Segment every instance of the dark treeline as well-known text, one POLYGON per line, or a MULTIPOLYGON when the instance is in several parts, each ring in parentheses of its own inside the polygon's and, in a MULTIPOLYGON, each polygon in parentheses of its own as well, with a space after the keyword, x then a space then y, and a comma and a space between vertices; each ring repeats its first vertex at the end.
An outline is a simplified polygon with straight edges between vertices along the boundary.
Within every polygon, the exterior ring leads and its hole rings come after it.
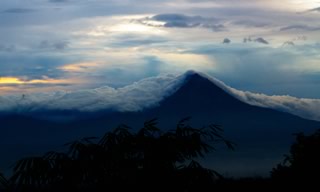
POLYGON ((304 183, 313 184, 318 183, 319 179, 320 163, 319 153, 320 145, 320 131, 308 137, 301 133, 296 135, 296 141, 292 146, 290 153, 282 163, 272 170, 270 178, 227 179, 213 170, 206 169, 194 159, 204 156, 215 148, 215 144, 224 143, 229 149, 233 149, 234 145, 223 137, 221 128, 216 125, 211 125, 200 128, 193 128, 187 124, 188 117, 178 123, 175 130, 163 132, 157 126, 156 120, 147 121, 141 129, 133 132, 129 126, 122 125, 107 133, 101 138, 89 137, 66 144, 67 150, 61 152, 51 151, 40 157, 32 157, 19 160, 13 169, 13 174, 11 178, 7 179, 0 175, 0 191, 45 191, 116 191, 128 190, 153 191, 211 191, 219 189, 225 190, 230 189, 266 189, 281 184, 290 186, 304 183))

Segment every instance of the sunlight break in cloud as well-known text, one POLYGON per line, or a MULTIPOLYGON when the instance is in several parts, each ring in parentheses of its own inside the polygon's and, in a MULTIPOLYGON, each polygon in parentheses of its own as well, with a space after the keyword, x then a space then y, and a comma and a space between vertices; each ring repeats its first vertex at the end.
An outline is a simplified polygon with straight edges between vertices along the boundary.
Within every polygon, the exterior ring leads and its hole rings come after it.
POLYGON ((66 84, 71 82, 69 80, 61 79, 53 79, 46 77, 45 77, 42 79, 38 79, 24 80, 20 78, 14 77, 0 77, 0 84, 10 85, 21 84, 66 84))
POLYGON ((60 69, 67 72, 86 72, 91 71, 98 70, 99 66, 101 66, 102 65, 96 62, 85 62, 83 63, 77 63, 71 64, 67 64, 59 68, 60 69))

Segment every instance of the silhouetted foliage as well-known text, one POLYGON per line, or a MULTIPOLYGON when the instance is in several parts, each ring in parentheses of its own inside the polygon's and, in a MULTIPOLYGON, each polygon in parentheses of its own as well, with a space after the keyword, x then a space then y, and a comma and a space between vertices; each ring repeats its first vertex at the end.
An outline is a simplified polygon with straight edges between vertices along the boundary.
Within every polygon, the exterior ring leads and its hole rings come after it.
POLYGON ((9 183, 5 177, 0 173, 0 191, 6 191, 8 189, 9 185, 9 183))
POLYGON ((108 132, 100 139, 92 137, 83 139, 66 144, 68 147, 68 152, 50 152, 41 157, 32 157, 19 160, 14 168, 14 174, 10 180, 13 185, 15 191, 56 191, 60 190, 65 191, 103 191, 113 189, 119 191, 127 189, 134 190, 140 190, 161 191, 165 190, 188 191, 205 191, 209 189, 221 175, 214 171, 202 167, 195 159, 199 157, 204 157, 205 154, 215 149, 213 144, 222 142, 233 150, 233 144, 225 139, 221 136, 222 130, 218 125, 211 125, 201 128, 193 128, 187 124, 188 118, 179 122, 175 130, 163 132, 157 127, 156 119, 145 122, 144 127, 134 133, 129 126, 121 125, 112 131, 108 132))
POLYGON ((302 133, 296 134, 296 139, 295 143, 291 147, 290 154, 285 158, 284 162, 280 164, 275 168, 273 170, 271 174, 272 178, 276 181, 283 183, 288 183, 291 185, 306 184, 313 185, 317 185, 320 181, 320 175, 319 177, 320 169, 320 130, 311 135, 307 136, 302 133))

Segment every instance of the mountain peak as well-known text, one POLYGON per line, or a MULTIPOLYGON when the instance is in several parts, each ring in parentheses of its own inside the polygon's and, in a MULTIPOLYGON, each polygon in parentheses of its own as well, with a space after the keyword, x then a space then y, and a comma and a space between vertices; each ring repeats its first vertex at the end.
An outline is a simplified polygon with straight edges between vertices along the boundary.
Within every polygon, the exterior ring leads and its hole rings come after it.
POLYGON ((204 83, 208 85, 210 84, 211 87, 216 87, 216 88, 229 94, 234 96, 231 92, 229 88, 226 84, 219 80, 211 76, 204 73, 193 70, 189 70, 183 74, 182 77, 184 81, 183 82, 181 86, 182 86, 191 82, 198 82, 204 83))
POLYGON ((207 108, 207 106, 214 106, 217 108, 235 108, 237 107, 242 108, 247 105, 243 102, 234 96, 228 89, 228 87, 221 82, 202 73, 194 71, 188 71, 181 76, 182 82, 176 92, 175 92, 162 102, 162 104, 167 103, 167 105, 176 109, 181 109, 183 108, 185 112, 190 111, 190 115, 193 110, 196 111, 200 111, 207 108))
POLYGON ((185 72, 182 76, 186 78, 187 79, 194 77, 198 77, 207 78, 207 75, 203 74, 203 73, 193 70, 189 70, 185 72))
MULTIPOLYGON (((209 83, 214 84, 216 85, 215 80, 214 78, 209 78, 211 77, 203 73, 193 70, 189 70, 186 72, 182 75, 181 74, 182 81, 183 79, 181 86, 182 86, 190 82, 191 81, 197 81, 201 80, 203 82, 207 82, 207 83, 211 82, 209 83)), ((219 85, 218 87, 220 87, 219 85)))

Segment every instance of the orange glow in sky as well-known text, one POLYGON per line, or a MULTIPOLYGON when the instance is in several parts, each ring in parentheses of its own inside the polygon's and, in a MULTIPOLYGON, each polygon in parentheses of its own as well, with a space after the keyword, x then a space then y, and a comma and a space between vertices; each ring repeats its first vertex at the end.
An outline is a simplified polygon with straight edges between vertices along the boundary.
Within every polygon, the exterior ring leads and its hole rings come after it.
POLYGON ((25 82, 15 77, 0 77, 0 84, 21 84, 25 83, 25 82))
POLYGON ((53 79, 49 78, 39 79, 27 80, 23 80, 19 78, 15 77, 0 77, 0 85, 5 85, 26 84, 58 84, 75 83, 71 80, 67 79, 53 79))

